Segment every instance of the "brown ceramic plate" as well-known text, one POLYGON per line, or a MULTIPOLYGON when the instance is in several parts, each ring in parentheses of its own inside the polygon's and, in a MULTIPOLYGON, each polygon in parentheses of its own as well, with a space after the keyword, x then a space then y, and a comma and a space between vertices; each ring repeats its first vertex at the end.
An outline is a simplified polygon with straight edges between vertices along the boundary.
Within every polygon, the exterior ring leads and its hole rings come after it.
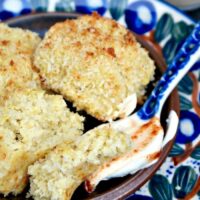
MULTIPOLYGON (((161 165, 164 161, 172 147, 174 141, 170 141, 164 148, 162 151, 159 161, 152 166, 146 169, 141 170, 135 174, 127 176, 122 178, 118 178, 107 181, 102 181, 95 190, 92 194, 87 194, 84 190, 82 185, 77 189, 72 198, 74 200, 83 200, 87 199, 100 200, 111 200, 123 199, 138 189, 147 181, 151 178, 161 165)), ((19 27, 32 30, 40 34, 41 37, 43 37, 44 33, 54 24, 59 21, 63 21, 66 19, 71 19, 75 18, 79 16, 79 14, 71 13, 40 13, 38 14, 33 14, 19 17, 6 21, 10 26, 15 27, 19 27)), ((166 67, 165 63, 161 56, 159 56, 153 46, 145 41, 139 36, 137 36, 138 41, 148 50, 150 55, 155 62, 157 67, 156 72, 156 80, 159 80, 166 67)), ((168 99, 163 110, 166 110, 162 114, 161 118, 163 127, 166 128, 166 123, 165 121, 168 115, 170 110, 175 110, 179 115, 179 100, 177 91, 175 89, 168 99)), ((86 125, 86 129, 92 128, 100 123, 88 115, 87 115, 86 125)), ((23 194, 18 197, 9 197, 5 199, 25 199, 25 194, 23 194)), ((147 96, 151 91, 153 87, 150 83, 147 96)))

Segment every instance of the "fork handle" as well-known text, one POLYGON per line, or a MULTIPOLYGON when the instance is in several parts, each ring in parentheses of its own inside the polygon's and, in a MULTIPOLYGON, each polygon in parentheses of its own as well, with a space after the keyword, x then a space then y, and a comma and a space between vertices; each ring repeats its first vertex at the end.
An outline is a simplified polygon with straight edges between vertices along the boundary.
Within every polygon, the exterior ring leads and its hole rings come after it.
POLYGON ((147 120, 155 116, 160 117, 160 115, 163 105, 168 97, 169 95, 179 82, 187 73, 190 69, 200 57, 200 22, 198 22, 190 35, 186 40, 171 64, 168 67, 166 71, 160 80, 148 99, 143 106, 138 112, 139 117, 142 119, 147 120))

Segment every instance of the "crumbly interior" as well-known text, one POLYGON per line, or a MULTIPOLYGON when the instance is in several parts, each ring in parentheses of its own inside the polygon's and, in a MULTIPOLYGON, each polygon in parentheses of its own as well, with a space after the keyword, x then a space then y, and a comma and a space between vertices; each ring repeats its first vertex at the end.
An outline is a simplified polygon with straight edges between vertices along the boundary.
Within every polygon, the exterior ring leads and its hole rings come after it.
POLYGON ((131 148, 131 139, 127 135, 120 132, 114 130, 108 127, 104 128, 105 129, 97 128, 92 130, 85 134, 80 136, 78 140, 69 144, 63 144, 58 146, 50 153, 43 159, 37 162, 30 166, 28 172, 30 176, 30 193, 35 200, 69 200, 71 197, 74 191, 88 175, 89 175, 101 164, 107 161, 116 156, 120 155, 126 151, 131 148))
POLYGON ((131 32, 113 20, 100 17, 96 13, 91 16, 84 16, 74 20, 68 20, 56 24, 50 28, 45 37, 36 50, 34 58, 34 65, 38 70, 43 79, 44 87, 51 89, 63 95, 67 100, 71 101, 76 108, 80 110, 84 110, 91 115, 99 119, 104 121, 116 118, 119 114, 120 105, 126 97, 136 92, 139 98, 144 94, 145 88, 152 78, 154 74, 154 64, 148 55, 147 51, 140 46, 131 32))
POLYGON ((6 24, 0 23, 0 95, 10 92, 16 88, 28 87, 26 88, 41 88, 40 84, 39 75, 32 70, 33 64, 32 66, 33 53, 36 47, 41 40, 37 34, 27 30, 23 30, 19 28, 9 28, 6 24))
POLYGON ((83 117, 69 111, 61 95, 54 95, 46 94, 45 91, 29 89, 25 89, 23 90, 17 90, 5 98, 7 99, 0 103, 0 180, 0 192, 5 195, 9 193, 18 194, 23 190, 27 183, 28 179, 27 174, 28 166, 40 158, 45 157, 43 156, 55 147, 55 146, 64 142, 71 142, 81 135, 83 130, 83 117))

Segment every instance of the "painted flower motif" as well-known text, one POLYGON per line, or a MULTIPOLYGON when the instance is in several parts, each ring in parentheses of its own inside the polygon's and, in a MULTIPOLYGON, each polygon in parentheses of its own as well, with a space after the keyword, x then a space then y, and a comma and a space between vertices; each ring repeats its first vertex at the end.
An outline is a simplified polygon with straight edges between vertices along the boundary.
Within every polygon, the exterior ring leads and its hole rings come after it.
POLYGON ((196 173, 192 167, 188 166, 181 166, 177 168, 174 174, 172 181, 173 191, 176 198, 181 199, 185 198, 187 194, 191 192, 195 185, 197 181, 198 177, 196 173))
POLYGON ((156 174, 156 176, 155 174, 151 180, 150 179, 149 186, 149 190, 154 199, 155 200, 172 200, 173 196, 171 184, 169 182, 167 178, 162 175, 156 174))
POLYGON ((126 8, 128 1, 129 0, 119 0, 121 1, 115 0, 110 0, 109 8, 110 12, 111 15, 113 19, 118 20, 119 20, 120 17, 123 16, 125 8, 126 8))
POLYGON ((155 34, 154 35, 155 41, 159 43, 160 42, 170 34, 171 30, 172 30, 174 25, 174 21, 171 15, 167 13, 163 14, 157 23, 155 30, 155 34))
POLYGON ((178 156, 184 153, 184 151, 182 147, 175 143, 173 146, 173 147, 170 152, 169 155, 171 157, 178 156))
POLYGON ((4 0, 0 1, 0 20, 5 20, 10 18, 16 16, 24 14, 27 14, 31 12, 31 6, 29 1, 27 0, 4 0))
POLYGON ((191 157, 197 160, 200 160, 200 145, 198 146, 194 149, 194 150, 191 155, 191 157))
POLYGON ((178 89, 179 91, 188 95, 191 95, 193 90, 193 83, 191 79, 187 74, 180 82, 178 85, 178 89))
POLYGON ((137 1, 130 4, 125 11, 125 20, 128 27, 130 29, 138 34, 143 34, 151 30, 152 30, 156 23, 157 17, 156 11, 154 6, 150 1, 146 1, 140 0, 142 1, 137 1))
POLYGON ((173 59, 178 51, 181 47, 185 40, 189 35, 193 29, 194 27, 193 25, 189 25, 184 22, 185 21, 180 21, 176 23, 175 24, 172 18, 169 14, 164 14, 161 18, 156 28, 155 35, 155 40, 159 42, 166 38, 168 36, 170 36, 163 48, 163 54, 168 65, 169 64, 170 64, 173 59), (165 24, 163 26, 163 28, 161 28, 161 24, 165 24))
POLYGON ((181 110, 188 110, 192 109, 193 105, 192 107, 192 102, 190 100, 187 96, 185 97, 182 95, 181 94, 179 98, 180 100, 180 106, 181 110))
POLYGON ((94 0, 96 1, 92 0, 75 0, 75 6, 76 12, 87 14, 91 14, 92 12, 97 11, 99 14, 103 15, 106 11, 107 7, 107 0, 94 0))
POLYGON ((0 21, 3 20, 4 20, 14 17, 14 14, 12 12, 3 10, 3 11, 0 12, 0 21))
POLYGON ((47 9, 49 4, 49 0, 30 0, 33 11, 34 10, 37 12, 44 12, 48 10, 49 9, 47 9))
POLYGON ((180 119, 179 128, 177 134, 176 142, 180 144, 185 144, 189 143, 193 141, 199 136, 200 130, 200 122, 199 124, 200 119, 195 113, 188 111, 181 111, 180 115, 180 119))
POLYGON ((74 1, 72 0, 61 0, 57 2, 55 6, 55 10, 59 12, 73 12, 74 10, 74 6, 73 5, 74 1))

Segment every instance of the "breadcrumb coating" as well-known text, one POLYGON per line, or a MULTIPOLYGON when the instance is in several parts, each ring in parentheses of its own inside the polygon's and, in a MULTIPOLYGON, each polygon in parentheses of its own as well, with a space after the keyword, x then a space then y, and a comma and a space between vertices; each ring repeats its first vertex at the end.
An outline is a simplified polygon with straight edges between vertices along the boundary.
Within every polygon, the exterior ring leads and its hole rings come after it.
POLYGON ((122 113, 119 113, 120 107, 124 100, 132 94, 136 93, 139 99, 144 93, 146 86, 153 77, 155 68, 153 62, 148 55, 147 51, 141 47, 131 32, 113 20, 101 17, 95 13, 92 16, 86 15, 74 20, 67 20, 64 22, 58 23, 52 26, 36 50, 34 57, 34 64, 42 78, 43 83, 45 88, 51 89, 63 95, 67 100, 71 101, 78 110, 84 110, 89 114, 100 120, 105 121, 117 118, 122 113))
POLYGON ((30 31, 17 28, 9 28, 6 24, 0 23, 0 95, 10 92, 16 88, 41 88, 40 84, 39 75, 32 70, 33 64, 32 65, 33 58, 33 53, 35 49, 41 40, 37 34, 30 31))
POLYGON ((108 127, 104 128, 105 129, 96 128, 79 137, 77 141, 73 142, 69 145, 70 144, 63 144, 58 146, 43 159, 37 162, 30 166, 28 172, 30 176, 30 193, 35 200, 69 200, 77 187, 86 179, 86 177, 96 170, 98 166, 114 157, 122 154, 131 148, 131 139, 127 135, 108 127))
POLYGON ((0 104, 0 175, 0 193, 6 195, 9 193, 17 194, 21 192, 27 184, 28 180, 27 171, 30 164, 42 157, 57 145, 66 142, 71 142, 83 133, 83 117, 69 111, 61 95, 50 95, 41 90, 25 89, 27 90, 16 90, 6 98, 7 99, 0 104))

